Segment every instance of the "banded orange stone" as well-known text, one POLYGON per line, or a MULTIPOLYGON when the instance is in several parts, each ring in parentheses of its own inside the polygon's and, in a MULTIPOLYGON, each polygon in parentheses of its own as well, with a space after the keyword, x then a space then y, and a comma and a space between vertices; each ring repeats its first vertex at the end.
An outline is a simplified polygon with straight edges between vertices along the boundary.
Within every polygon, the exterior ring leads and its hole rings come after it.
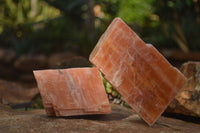
POLYGON ((69 69, 47 70, 40 70, 34 71, 34 73, 43 102, 46 112, 48 116, 69 116, 77 115, 100 114, 107 114, 111 112, 111 109, 109 103, 103 84, 100 74, 97 68, 73 68, 69 69))
POLYGON ((186 82, 186 79, 181 72, 172 66, 151 44, 145 44, 134 31, 119 18, 115 18, 105 32, 101 37, 98 42, 91 54, 89 59, 95 66, 101 70, 105 77, 114 87, 122 96, 127 103, 150 125, 153 125, 169 104, 177 94, 186 82))

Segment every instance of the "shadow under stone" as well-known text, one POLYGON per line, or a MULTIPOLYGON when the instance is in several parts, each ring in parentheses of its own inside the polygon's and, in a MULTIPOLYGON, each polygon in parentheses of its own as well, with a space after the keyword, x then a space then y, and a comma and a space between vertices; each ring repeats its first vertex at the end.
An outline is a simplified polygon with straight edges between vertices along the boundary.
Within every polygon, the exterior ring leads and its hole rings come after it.
POLYGON ((114 105, 111 105, 112 111, 110 114, 97 114, 85 115, 71 116, 55 117, 50 117, 53 118, 57 118, 72 119, 82 119, 89 120, 104 121, 108 121, 121 120, 126 118, 132 115, 133 114, 134 114, 133 110, 123 107, 114 105))
POLYGON ((181 115, 183 114, 169 113, 164 113, 163 116, 167 117, 174 118, 188 122, 197 123, 195 124, 200 124, 200 118, 191 116, 181 115))
POLYGON ((130 116, 131 114, 127 112, 128 113, 123 113, 114 111, 113 110, 111 114, 102 114, 88 115, 72 116, 59 117, 59 118, 70 119, 83 119, 90 120, 103 121, 107 121, 120 120, 124 119, 130 116))

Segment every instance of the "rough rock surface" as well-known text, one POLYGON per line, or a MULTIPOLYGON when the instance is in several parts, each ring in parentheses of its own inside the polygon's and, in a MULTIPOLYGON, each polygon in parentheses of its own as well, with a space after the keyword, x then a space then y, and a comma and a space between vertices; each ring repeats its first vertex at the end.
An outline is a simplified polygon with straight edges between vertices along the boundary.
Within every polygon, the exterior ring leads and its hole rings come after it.
POLYGON ((14 51, 6 49, 0 49, 0 61, 4 63, 11 63, 16 57, 16 53, 14 51))
POLYGON ((58 53, 54 54, 49 57, 48 62, 50 68, 54 68, 55 66, 61 62, 65 61, 77 56, 78 55, 70 52, 65 52, 63 53, 58 53))
POLYGON ((76 56, 74 57, 73 57, 69 59, 67 59, 57 63, 56 65, 55 63, 55 68, 63 69, 70 68, 74 68, 87 67, 91 66, 90 63, 87 58, 85 58, 81 56, 76 56))
POLYGON ((39 90, 36 88, 26 89, 22 87, 22 86, 16 83, 10 82, 4 80, 0 80, 0 103, 7 104, 16 104, 20 103, 29 102, 37 95, 39 94, 39 90))
POLYGON ((76 54, 68 51, 62 53, 58 53, 47 56, 43 54, 35 55, 23 54, 25 55, 19 55, 13 50, 0 48, 0 79, 5 79, 5 80, 30 83, 35 82, 34 77, 32 71, 35 70, 40 70, 50 68, 66 68, 77 67, 90 66, 89 60, 76 54))
POLYGON ((57 133, 55 132, 64 133, 77 133, 81 132, 82 133, 100 133, 104 132, 113 133, 120 133, 124 132, 128 133, 137 132, 145 133, 168 132, 181 132, 198 133, 200 130, 200 125, 194 124, 195 123, 190 123, 175 119, 163 117, 160 117, 158 121, 151 127, 146 124, 133 110, 125 108, 121 106, 117 105, 112 105, 112 113, 108 115, 99 115, 87 116, 65 117, 60 118, 54 117, 47 117, 44 110, 24 111, 16 111, 4 106, 0 104, 0 133, 57 133))
POLYGON ((180 114, 193 116, 198 117, 200 117, 200 62, 188 62, 184 64, 183 64, 181 68, 182 73, 188 78, 187 84, 185 85, 181 91, 176 97, 172 103, 171 103, 166 111, 166 112, 171 113, 176 113, 180 114))
POLYGON ((43 69, 47 68, 47 57, 43 55, 39 55, 31 56, 23 55, 19 57, 14 63, 14 67, 18 70, 22 71, 23 72, 32 72, 32 70, 36 70, 43 69))

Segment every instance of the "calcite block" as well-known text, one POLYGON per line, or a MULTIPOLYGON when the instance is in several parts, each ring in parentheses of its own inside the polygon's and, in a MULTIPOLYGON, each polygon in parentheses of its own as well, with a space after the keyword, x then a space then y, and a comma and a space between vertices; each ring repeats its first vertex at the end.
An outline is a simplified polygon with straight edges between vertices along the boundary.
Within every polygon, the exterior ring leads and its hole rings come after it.
POLYGON ((34 75, 36 79, 40 93, 42 97, 44 106, 46 110, 47 116, 71 116, 76 115, 99 114, 107 114, 111 112, 111 110, 103 84, 101 79, 100 74, 97 68, 72 68, 70 69, 47 70, 42 70, 34 71, 34 75))
POLYGON ((96 46, 92 52, 90 56, 90 60, 95 66, 101 70, 105 77, 123 97, 126 102, 150 125, 153 125, 155 122, 180 90, 186 82, 186 78, 175 68, 171 66, 165 58, 150 44, 146 44, 137 36, 135 32, 130 29, 120 18, 115 18, 98 42, 96 46))

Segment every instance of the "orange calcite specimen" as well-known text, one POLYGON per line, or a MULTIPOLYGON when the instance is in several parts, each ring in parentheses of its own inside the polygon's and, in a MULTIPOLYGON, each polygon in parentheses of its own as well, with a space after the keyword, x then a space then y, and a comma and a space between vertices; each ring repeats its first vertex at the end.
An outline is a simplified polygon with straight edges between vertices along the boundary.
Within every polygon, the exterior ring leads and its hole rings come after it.
POLYGON ((165 58, 150 44, 146 44, 137 36, 135 32, 130 29, 120 18, 115 18, 106 31, 102 36, 95 47, 90 56, 90 60, 95 66, 101 70, 105 77, 123 97, 126 102, 150 125, 153 125, 169 104, 177 94, 186 82, 186 78, 175 68, 171 66, 165 58))
POLYGON ((111 110, 103 84, 101 79, 100 74, 97 68, 74 68, 70 69, 47 70, 34 71, 34 75, 37 81, 38 87, 43 100, 43 103, 46 110, 48 116, 71 116, 76 115, 99 114, 107 114, 111 112, 111 110))

